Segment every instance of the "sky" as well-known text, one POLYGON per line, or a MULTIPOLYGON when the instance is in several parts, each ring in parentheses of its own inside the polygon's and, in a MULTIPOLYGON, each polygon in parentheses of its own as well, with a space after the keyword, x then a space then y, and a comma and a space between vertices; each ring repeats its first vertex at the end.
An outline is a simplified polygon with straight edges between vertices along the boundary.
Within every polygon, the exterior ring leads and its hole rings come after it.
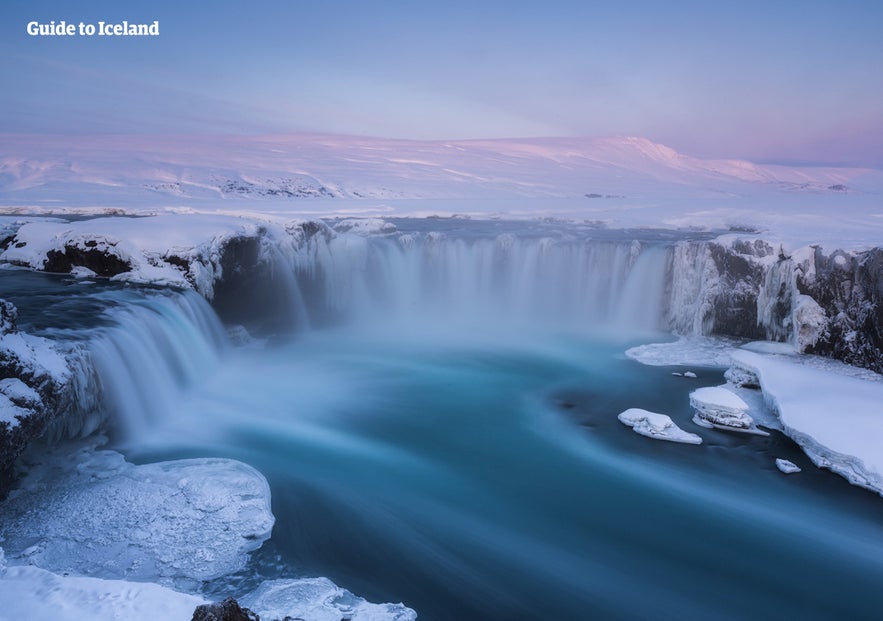
POLYGON ((509 2, 447 0, 443 2, 350 0, 251 2, 220 0, 211 3, 94 1, 88 2, 3 0, 0 13, 0 133, 207 133, 211 134, 336 133, 396 138, 433 139, 630 135, 645 137, 698 157, 744 158, 760 162, 841 163, 883 166, 883 2, 875 0, 653 0, 509 2), (160 23, 159 37, 36 37, 27 35, 28 21, 160 23))

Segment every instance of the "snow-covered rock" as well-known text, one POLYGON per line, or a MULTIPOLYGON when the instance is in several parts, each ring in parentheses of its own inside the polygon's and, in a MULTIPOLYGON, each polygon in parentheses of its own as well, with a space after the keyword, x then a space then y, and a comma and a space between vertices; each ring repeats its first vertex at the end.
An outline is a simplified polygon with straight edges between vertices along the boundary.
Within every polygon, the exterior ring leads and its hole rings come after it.
POLYGON ((828 468, 844 477, 852 483, 872 490, 883 495, 883 452, 880 448, 883 437, 883 416, 880 411, 883 400, 883 382, 879 376, 869 378, 846 366, 836 362, 812 357, 776 356, 741 350, 733 352, 733 363, 757 376, 766 401, 778 414, 786 434, 797 443, 817 466, 828 468))
POLYGON ((779 470, 785 474, 789 474, 801 472, 801 468, 792 462, 788 460, 780 458, 776 458, 775 462, 776 466, 779 470))
POLYGON ((749 407, 744 400, 730 390, 724 387, 702 387, 690 393, 690 403, 697 413, 693 419, 697 425, 708 428, 716 428, 760 435, 769 435, 756 427, 752 418, 748 413, 749 407))
POLYGON ((15 305, 0 299, 0 377, 5 378, 0 381, 0 496, 13 481, 13 463, 27 447, 31 441, 44 433, 51 422, 75 407, 76 379, 67 356, 63 353, 48 339, 18 331, 16 324, 17 311, 15 305))
POLYGON ((241 598, 241 603, 264 619, 300 618, 315 621, 338 621, 345 619, 356 621, 414 621, 418 618, 415 611, 401 604, 373 604, 336 585, 326 578, 308 578, 293 580, 273 580, 262 583, 255 591, 241 598))
POLYGON ((273 524, 268 483, 256 470, 240 462, 223 459, 194 459, 142 465, 128 464, 118 452, 95 449, 93 442, 71 454, 52 452, 33 468, 3 504, 5 548, 10 562, 27 563, 55 572, 68 572, 110 579, 148 580, 183 588, 242 569, 249 552, 256 549, 269 537, 273 524))
POLYGON ((627 426, 631 427, 636 433, 650 438, 688 444, 701 444, 702 440, 698 435, 683 430, 675 424, 669 416, 637 408, 631 408, 618 415, 618 420, 627 426))

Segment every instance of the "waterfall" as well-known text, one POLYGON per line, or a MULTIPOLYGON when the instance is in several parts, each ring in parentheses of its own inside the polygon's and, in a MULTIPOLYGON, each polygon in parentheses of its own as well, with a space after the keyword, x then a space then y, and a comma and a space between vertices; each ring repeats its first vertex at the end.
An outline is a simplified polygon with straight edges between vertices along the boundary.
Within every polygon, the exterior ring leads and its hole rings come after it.
POLYGON ((126 438, 142 432, 167 411, 175 400, 180 398, 183 390, 215 367, 227 342, 227 336, 217 317, 208 304, 195 292, 152 293, 125 305, 106 311, 108 325, 98 328, 88 344, 105 411, 126 438))
POLYGON ((548 325, 571 328, 657 329, 662 313, 667 257, 667 247, 633 241, 543 238, 524 238, 508 233, 490 237, 449 236, 438 232, 381 237, 339 236, 311 241, 293 262, 301 288, 310 292, 306 297, 312 326, 339 323, 394 326, 398 328, 548 325))

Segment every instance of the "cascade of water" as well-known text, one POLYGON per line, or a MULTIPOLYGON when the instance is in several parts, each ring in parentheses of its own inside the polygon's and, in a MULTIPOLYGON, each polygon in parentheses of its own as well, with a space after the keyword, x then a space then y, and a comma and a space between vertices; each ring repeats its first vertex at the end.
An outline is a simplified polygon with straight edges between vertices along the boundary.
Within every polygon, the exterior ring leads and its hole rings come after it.
POLYGON ((99 328, 97 334, 89 342, 89 349, 106 409, 126 436, 131 437, 138 434, 170 408, 171 402, 180 397, 181 391, 215 366, 227 340, 223 327, 208 304, 196 292, 150 295, 130 304, 107 312, 112 325, 99 328))
POLYGON ((655 329, 661 318, 667 259, 666 247, 629 242, 559 240, 551 238, 523 239, 509 233, 490 238, 467 239, 433 233, 371 238, 344 235, 310 244, 296 263, 300 284, 322 300, 310 304, 311 322, 322 325, 329 316, 349 322, 403 326, 545 324, 583 328, 604 325, 625 329, 655 329))

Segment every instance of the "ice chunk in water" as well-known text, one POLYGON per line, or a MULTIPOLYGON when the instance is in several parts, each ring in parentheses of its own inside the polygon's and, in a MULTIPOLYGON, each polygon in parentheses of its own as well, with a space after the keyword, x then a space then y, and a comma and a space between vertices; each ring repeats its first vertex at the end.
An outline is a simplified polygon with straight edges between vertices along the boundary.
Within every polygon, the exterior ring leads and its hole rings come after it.
POLYGON ((417 616, 415 611, 401 604, 373 604, 339 587, 325 577, 291 580, 273 580, 262 583, 256 590, 242 598, 240 603, 255 612, 263 618, 278 619, 289 617, 308 619, 315 621, 338 621, 342 619, 354 621, 415 621, 417 616))
POLYGON ((669 416, 637 408, 631 408, 619 414, 618 419, 624 424, 632 428, 637 433, 650 438, 690 444, 701 444, 702 440, 699 436, 685 431, 678 427, 669 416))

